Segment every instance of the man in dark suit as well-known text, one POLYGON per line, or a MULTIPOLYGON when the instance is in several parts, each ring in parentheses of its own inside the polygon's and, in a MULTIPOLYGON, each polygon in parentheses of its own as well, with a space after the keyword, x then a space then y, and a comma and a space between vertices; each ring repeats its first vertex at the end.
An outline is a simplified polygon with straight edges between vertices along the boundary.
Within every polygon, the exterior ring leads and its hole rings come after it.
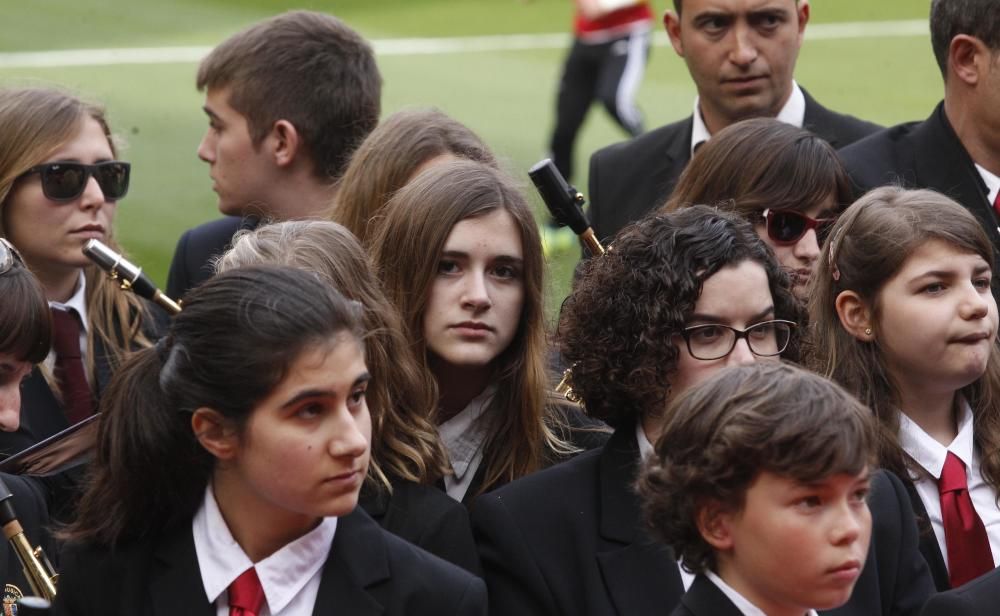
POLYGON ((168 277, 167 294, 176 298, 212 275, 211 259, 224 251, 237 229, 255 227, 258 220, 280 220, 323 216, 331 206, 337 184, 354 149, 376 125, 380 110, 381 80, 370 45, 359 35, 333 16, 296 10, 261 22, 225 40, 202 61, 197 76, 197 88, 206 92, 204 109, 210 125, 198 149, 198 156, 209 164, 220 212, 227 216, 184 232, 178 243, 168 277))
POLYGON ((997 203, 1000 198, 1000 7, 995 0, 934 0, 931 6, 930 23, 932 47, 944 79, 944 98, 926 120, 897 125, 840 150, 841 157, 860 194, 880 185, 899 184, 912 188, 929 188, 948 195, 968 209, 980 222, 996 248, 1000 251, 1000 232, 998 228, 997 203))
POLYGON ((1000 568, 994 570, 958 588, 932 596, 926 603, 920 616, 977 616, 995 613, 1000 605, 1000 568))
POLYGON ((668 11, 663 19, 674 50, 685 60, 698 92, 693 115, 683 120, 654 130, 637 138, 598 150, 590 160, 589 191, 592 224, 598 239, 608 239, 629 222, 666 201, 697 146, 728 125, 752 117, 772 117, 812 131, 838 149, 880 129, 876 125, 825 109, 793 81, 794 67, 810 12, 808 0, 769 0, 765 2, 746 0, 674 0, 675 11, 668 11))

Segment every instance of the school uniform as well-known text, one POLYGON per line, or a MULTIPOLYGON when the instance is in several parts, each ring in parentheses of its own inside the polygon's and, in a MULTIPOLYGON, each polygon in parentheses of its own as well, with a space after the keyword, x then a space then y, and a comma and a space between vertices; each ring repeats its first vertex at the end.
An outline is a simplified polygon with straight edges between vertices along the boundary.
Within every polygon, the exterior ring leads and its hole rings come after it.
POLYGON ((214 275, 214 260, 225 252, 231 245, 233 236, 240 230, 255 229, 260 222, 256 216, 239 217, 234 215, 225 217, 207 222, 184 232, 179 239, 169 269, 166 292, 169 297, 179 300, 191 289, 214 275))
MULTIPOLYGON (((632 487, 639 468, 640 448, 653 449, 635 423, 619 426, 602 449, 584 453, 569 461, 511 483, 476 500, 471 510, 473 529, 490 595, 491 613, 497 616, 647 616, 669 614, 680 602, 686 584, 672 550, 652 539, 641 520, 639 498, 632 487)), ((917 549, 917 532, 902 485, 892 474, 879 472, 873 476, 870 503, 873 516, 873 540, 860 578, 848 604, 828 613, 863 616, 898 614, 916 615, 933 588, 926 566, 917 549)))
MULTIPOLYGON (((443 614, 486 615, 486 591, 482 580, 386 532, 359 508, 345 517, 325 519, 317 528, 255 565, 267 601, 259 616, 291 616, 332 614, 421 616, 443 614)), ((218 511, 207 502, 189 524, 183 524, 159 536, 113 548, 75 545, 65 551, 60 586, 53 614, 109 616, 174 615, 209 616, 228 615, 227 585, 252 564, 233 540, 218 511)))
MULTIPOLYGON (((52 540, 48 529, 49 519, 46 488, 38 479, 0 473, 0 477, 13 495, 11 503, 31 548, 42 547, 54 564, 58 563, 52 548, 52 540)), ((3 593, 4 608, 23 596, 35 594, 25 576, 19 559, 7 540, 0 540, 0 580, 4 584, 3 593)))
POLYGON ((956 589, 939 593, 931 597, 924 606, 921 616, 978 616, 997 613, 1000 602, 1000 569, 996 569, 991 572, 979 577, 956 589))
MULTIPOLYGON (((767 616, 763 611, 727 584, 713 572, 708 572, 697 577, 690 588, 681 599, 681 604, 671 612, 671 616, 767 616)), ((809 610, 804 616, 817 616, 817 611, 809 610)))
POLYGON ((980 456, 974 445, 974 426, 972 410, 963 398, 959 405, 958 431, 954 440, 946 447, 924 432, 917 424, 901 413, 899 435, 901 447, 914 462, 915 478, 907 478, 906 486, 916 518, 923 521, 924 531, 920 538, 920 550, 928 564, 938 592, 951 589, 942 511, 938 489, 938 481, 942 474, 946 456, 950 453, 958 457, 966 466, 968 490, 974 509, 984 524, 994 565, 1000 564, 1000 510, 995 503, 996 493, 983 477, 980 468, 980 456))

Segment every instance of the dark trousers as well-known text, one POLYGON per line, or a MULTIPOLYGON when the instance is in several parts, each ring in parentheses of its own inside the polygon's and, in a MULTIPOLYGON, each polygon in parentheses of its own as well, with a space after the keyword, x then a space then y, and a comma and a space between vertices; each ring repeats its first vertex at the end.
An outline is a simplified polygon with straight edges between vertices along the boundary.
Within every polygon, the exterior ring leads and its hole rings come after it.
POLYGON ((596 100, 601 103, 613 119, 632 137, 643 132, 643 117, 635 102, 635 95, 641 82, 650 48, 650 32, 642 31, 603 43, 590 44, 575 40, 565 62, 558 92, 556 124, 550 145, 553 161, 564 177, 571 181, 573 169, 573 148, 579 130, 592 103, 596 100))

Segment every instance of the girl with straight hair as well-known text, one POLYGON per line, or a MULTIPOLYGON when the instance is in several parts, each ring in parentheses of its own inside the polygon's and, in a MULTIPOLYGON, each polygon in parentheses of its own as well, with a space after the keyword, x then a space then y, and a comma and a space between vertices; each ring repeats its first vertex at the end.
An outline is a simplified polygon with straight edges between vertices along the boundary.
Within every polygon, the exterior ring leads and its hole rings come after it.
POLYGON ((81 252, 83 245, 93 237, 120 251, 113 238, 113 223, 118 201, 127 194, 131 166, 117 159, 117 150, 103 109, 60 90, 37 88, 0 88, 0 235, 17 248, 29 269, 38 277, 53 312, 54 333, 51 357, 25 382, 23 416, 18 433, 0 435, 0 451, 10 455, 91 415, 111 373, 133 349, 149 346, 156 325, 145 303, 135 295, 125 293, 81 252))
POLYGON ((485 586, 475 577, 385 532, 355 505, 368 468, 371 422, 365 398, 370 376, 365 363, 360 309, 311 273, 285 267, 259 266, 222 273, 192 291, 157 348, 140 351, 120 368, 104 398, 97 451, 76 520, 64 534, 72 543, 64 554, 56 614, 230 613, 230 608, 253 614, 484 614, 485 586))
POLYGON ((367 247, 370 243, 370 222, 396 192, 428 165, 449 160, 466 159, 497 167, 497 161, 488 147, 472 130, 439 110, 417 108, 398 111, 385 119, 370 133, 352 156, 351 161, 340 182, 331 217, 333 221, 343 224, 367 247))
POLYGON ((753 225, 756 232, 774 252, 779 263, 791 277, 795 294, 803 303, 807 299, 808 285, 816 265, 822 243, 836 217, 852 200, 849 180, 834 150, 827 142, 808 131, 771 118, 759 118, 739 122, 724 129, 701 146, 680 178, 674 192, 663 207, 664 211, 672 211, 698 203, 713 203, 733 211, 753 225))
POLYGON ((426 383, 437 399, 435 418, 453 470, 444 480, 447 493, 460 502, 534 471, 604 439, 600 432, 588 432, 589 423, 577 409, 559 405, 549 390, 542 297, 543 258, 537 226, 525 199, 507 178, 490 166, 470 161, 450 161, 428 168, 393 196, 377 223, 370 248, 388 297, 399 309, 426 383))
POLYGON ((931 191, 883 187, 870 192, 853 204, 835 224, 820 259, 809 308, 812 326, 811 366, 841 384, 869 406, 879 421, 879 463, 907 481, 914 511, 926 530, 920 548, 930 567, 938 590, 960 585, 994 567, 1000 554, 1000 508, 997 504, 1000 483, 1000 358, 997 343, 997 303, 991 291, 993 248, 978 222, 967 210, 944 195, 931 191))
POLYGON ((366 393, 372 424, 371 460, 368 479, 361 493, 361 507, 387 530, 445 559, 478 574, 479 566, 466 509, 432 486, 447 472, 447 458, 433 422, 435 401, 422 376, 419 365, 405 337, 400 316, 384 295, 369 258, 354 236, 344 226, 328 221, 285 221, 238 234, 231 249, 215 264, 218 273, 257 264, 280 264, 315 273, 348 298, 357 301, 364 307, 362 319, 367 334, 364 340, 366 363, 373 379, 366 393))

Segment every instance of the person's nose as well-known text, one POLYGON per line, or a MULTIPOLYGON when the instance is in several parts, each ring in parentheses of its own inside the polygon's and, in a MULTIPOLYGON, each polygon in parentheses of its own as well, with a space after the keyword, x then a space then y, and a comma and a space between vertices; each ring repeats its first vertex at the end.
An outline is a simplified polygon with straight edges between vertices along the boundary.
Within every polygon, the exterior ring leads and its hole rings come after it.
POLYGON ((465 276, 462 297, 462 306, 479 312, 489 308, 492 304, 485 272, 477 271, 471 271, 465 276))
POLYGON ((796 243, 793 248, 793 254, 801 260, 811 264, 817 259, 820 253, 820 248, 818 238, 815 229, 809 229, 796 243))
POLYGON ((732 47, 729 56, 731 62, 736 65, 742 68, 748 68, 757 59, 759 52, 756 38, 756 34, 750 26, 746 24, 739 24, 733 27, 732 36, 733 36, 732 47))
POLYGON ((0 387, 0 431, 9 432, 15 431, 19 428, 21 399, 20 390, 20 382, 16 381, 0 387))
POLYGON ((212 163, 215 159, 215 139, 211 129, 208 129, 202 139, 197 149, 197 156, 203 161, 207 163, 212 163))
POLYGON ((352 413, 345 405, 337 411, 335 424, 332 428, 333 436, 330 441, 329 451, 332 456, 340 458, 356 458, 362 456, 369 447, 369 440, 362 428, 364 422, 368 422, 368 432, 370 432, 370 415, 366 412, 360 413, 352 413))
POLYGON ((727 366, 747 365, 757 361, 757 357, 750 349, 747 339, 744 337, 738 339, 731 353, 727 356, 726 363, 727 366))

